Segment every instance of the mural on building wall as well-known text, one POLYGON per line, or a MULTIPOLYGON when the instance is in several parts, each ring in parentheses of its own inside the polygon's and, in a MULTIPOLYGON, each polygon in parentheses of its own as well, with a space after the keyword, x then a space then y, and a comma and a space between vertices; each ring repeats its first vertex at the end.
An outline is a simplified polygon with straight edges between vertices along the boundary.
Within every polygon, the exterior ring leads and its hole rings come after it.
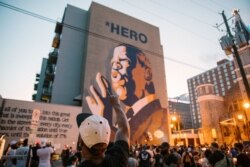
POLYGON ((97 86, 90 85, 90 95, 86 96, 87 103, 92 113, 100 114, 107 118, 114 129, 115 122, 112 119, 112 109, 108 101, 111 94, 117 95, 122 103, 127 116, 128 117, 131 130, 131 142, 134 143, 155 143, 161 143, 162 141, 166 141, 168 132, 167 117, 167 110, 161 107, 160 101, 155 94, 155 86, 153 80, 152 65, 146 55, 143 51, 131 45, 126 44, 122 44, 113 48, 112 58, 111 58, 109 67, 110 71, 110 77, 97 72, 96 79, 97 86))
POLYGON ((41 142, 39 141, 44 140, 52 143, 56 149, 61 150, 66 143, 70 145, 74 148, 73 142, 77 143, 77 135, 72 135, 72 132, 78 131, 78 129, 75 121, 76 115, 81 112, 81 108, 61 106, 62 107, 56 107, 53 105, 42 106, 38 103, 20 101, 12 100, 5 100, 5 104, 0 115, 0 136, 4 135, 7 140, 7 143, 12 140, 17 140, 28 138, 30 143, 41 142))

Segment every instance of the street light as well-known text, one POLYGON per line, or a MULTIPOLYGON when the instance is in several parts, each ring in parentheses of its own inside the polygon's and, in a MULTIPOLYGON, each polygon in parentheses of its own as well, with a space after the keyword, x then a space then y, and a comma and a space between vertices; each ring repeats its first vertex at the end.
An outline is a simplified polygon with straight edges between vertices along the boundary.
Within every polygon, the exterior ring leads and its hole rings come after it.
POLYGON ((250 103, 249 102, 245 102, 244 101, 243 106, 245 109, 249 109, 250 107, 250 103))
POLYGON ((178 113, 176 117, 176 113, 174 113, 174 114, 171 118, 172 123, 170 125, 171 129, 175 129, 177 131, 178 135, 177 139, 177 143, 178 145, 180 140, 178 140, 182 137, 181 136, 180 132, 181 134, 180 129, 180 116, 178 113))
POLYGON ((178 117, 175 115, 172 116, 171 119, 173 123, 172 124, 173 128, 174 126, 177 131, 181 130, 180 129, 180 117, 178 113, 178 117), (176 124, 177 124, 177 125, 176 126, 176 124))
POLYGON ((172 121, 176 122, 175 121, 177 120, 176 116, 172 116, 172 121))
MULTIPOLYGON (((244 115, 240 114, 236 117, 240 120, 243 120, 243 116, 244 115)), ((244 122, 245 124, 245 121, 244 122)))

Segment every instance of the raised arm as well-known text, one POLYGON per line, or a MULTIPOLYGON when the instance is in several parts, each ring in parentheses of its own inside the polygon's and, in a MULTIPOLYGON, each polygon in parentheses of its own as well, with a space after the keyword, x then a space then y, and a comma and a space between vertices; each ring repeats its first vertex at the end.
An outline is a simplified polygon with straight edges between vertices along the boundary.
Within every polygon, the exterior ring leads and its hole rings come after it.
POLYGON ((123 140, 129 143, 130 137, 130 127, 125 113, 122 109, 121 107, 117 96, 112 95, 111 97, 110 95, 110 102, 114 109, 115 110, 116 122, 118 126, 118 128, 115 137, 115 141, 122 140, 123 140))

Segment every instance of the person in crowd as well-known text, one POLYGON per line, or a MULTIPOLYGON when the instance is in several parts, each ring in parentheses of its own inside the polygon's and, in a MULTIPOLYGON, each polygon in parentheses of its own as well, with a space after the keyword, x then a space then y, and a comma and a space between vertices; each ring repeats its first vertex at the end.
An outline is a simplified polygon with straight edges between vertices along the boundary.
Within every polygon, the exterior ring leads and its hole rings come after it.
POLYGON ((81 150, 82 150, 80 146, 77 146, 77 149, 74 155, 78 158, 77 165, 82 161, 82 157, 81 150))
POLYGON ((78 158, 77 156, 73 155, 69 157, 68 160, 66 167, 76 167, 77 166, 78 158))
MULTIPOLYGON (((153 74, 151 64, 145 53, 141 50, 131 45, 127 44, 121 44, 114 48, 113 55, 110 63, 111 65, 111 87, 108 87, 109 83, 107 79, 99 73, 95 76, 98 83, 104 82, 105 83, 101 90, 110 89, 110 93, 112 86, 113 91, 118 95, 119 99, 125 106, 125 111, 128 118, 131 129, 131 143, 135 144, 136 142, 140 143, 144 143, 145 139, 152 144, 161 142, 160 138, 166 137, 166 129, 168 129, 167 116, 167 110, 161 107, 160 100, 156 96, 155 88, 153 80, 153 74), (160 135, 156 137, 154 136, 155 132, 159 132, 160 135)), ((112 120, 112 114, 106 103, 105 94, 100 95, 96 95, 101 97, 99 97, 100 101, 95 100, 89 96, 85 96, 89 107, 92 110, 99 108, 105 117, 108 117, 108 120, 112 120)), ((91 88, 90 91, 94 91, 91 88)))
POLYGON ((39 163, 39 156, 37 154, 37 150, 41 148, 40 144, 41 143, 37 142, 36 141, 35 146, 32 147, 32 151, 31 166, 34 167, 38 167, 39 163))
POLYGON ((210 149, 206 149, 202 154, 202 156, 200 160, 200 163, 202 167, 210 167, 208 159, 212 153, 210 149))
POLYGON ((192 155, 193 155, 195 165, 193 166, 196 167, 202 167, 202 166, 199 160, 200 160, 200 153, 198 151, 194 151, 192 155))
POLYGON ((177 162, 177 167, 181 167, 182 162, 181 161, 181 155, 177 152, 177 148, 175 146, 172 150, 173 155, 175 155, 176 156, 178 161, 177 162))
POLYGON ((164 167, 178 167, 178 157, 171 151, 173 150, 171 150, 167 160, 164 164, 164 167))
POLYGON ((63 167, 66 167, 68 159, 69 159, 70 155, 70 151, 69 146, 65 144, 63 149, 61 153, 61 156, 63 167))
POLYGON ((238 152, 236 148, 235 147, 231 147, 230 152, 231 155, 234 159, 238 154, 238 152))
POLYGON ((15 167, 16 165, 16 160, 17 162, 15 155, 16 157, 17 142, 18 141, 13 140, 9 143, 10 147, 7 152, 6 155, 5 167, 15 167))
POLYGON ((170 147, 170 146, 168 142, 162 142, 161 145, 161 152, 162 160, 163 162, 161 163, 166 164, 167 161, 170 154, 170 149, 169 151, 170 147))
POLYGON ((154 167, 163 167, 163 160, 162 156, 160 152, 161 152, 161 147, 159 146, 157 146, 155 150, 155 155, 154 156, 155 162, 154 167))
POLYGON ((152 161, 153 163, 153 158, 152 156, 147 149, 147 145, 144 145, 141 151, 138 156, 139 166, 140 167, 151 167, 152 161))
POLYGON ((192 152, 191 148, 190 147, 186 149, 186 150, 182 155, 182 161, 183 167, 194 167, 195 165, 194 158, 191 152, 192 152))
POLYGON ((25 140, 21 141, 21 146, 16 150, 17 162, 16 167, 26 167, 27 164, 25 163, 28 163, 28 159, 30 147, 28 145, 28 139, 23 139, 25 140))
POLYGON ((208 158, 209 164, 213 167, 229 167, 231 166, 231 162, 230 161, 225 155, 219 148, 219 146, 216 142, 212 142, 210 147, 212 152, 211 156, 208 158))
MULTIPOLYGON (((121 109, 118 98, 114 95, 109 96, 109 101, 115 111, 116 119, 117 124, 118 128, 115 134, 114 144, 107 150, 106 150, 110 141, 111 129, 108 120, 101 116, 101 114, 97 115, 88 113, 82 113, 78 115, 76 120, 79 128, 79 132, 83 143, 82 150, 83 160, 78 167, 99 167, 103 166, 108 167, 128 167, 129 147, 130 130, 127 118, 124 111, 121 109)), ((95 95, 98 92, 94 92, 95 95)))
POLYGON ((41 141, 41 148, 37 150, 37 154, 39 158, 39 167, 51 167, 51 161, 50 163, 51 157, 51 155, 54 151, 50 144, 48 143, 45 142, 47 141, 41 141))
POLYGON ((130 150, 128 162, 128 167, 138 167, 139 165, 137 158, 136 160, 135 152, 134 152, 131 150, 130 150))
POLYGON ((151 157, 151 166, 153 167, 155 162, 154 159, 155 161, 154 156, 154 146, 152 145, 147 145, 147 151, 150 153, 151 157))
POLYGON ((238 153, 236 156, 236 166, 239 167, 246 167, 250 166, 250 159, 247 155, 243 150, 244 147, 242 143, 235 143, 234 146, 238 153))

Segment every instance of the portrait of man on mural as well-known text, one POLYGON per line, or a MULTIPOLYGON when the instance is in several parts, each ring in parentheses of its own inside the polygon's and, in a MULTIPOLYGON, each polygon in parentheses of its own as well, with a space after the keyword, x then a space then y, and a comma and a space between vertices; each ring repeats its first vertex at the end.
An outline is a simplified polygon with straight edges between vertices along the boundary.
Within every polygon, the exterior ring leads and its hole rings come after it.
POLYGON ((131 143, 146 143, 160 143, 164 140, 166 140, 166 136, 168 132, 167 114, 167 110, 161 107, 160 100, 156 97, 151 64, 149 60, 141 50, 131 45, 125 44, 121 44, 114 48, 112 57, 110 63, 111 67, 110 78, 110 82, 99 73, 95 77, 101 93, 100 94, 94 86, 90 87, 91 96, 86 97, 87 102, 90 109, 93 113, 97 112, 104 116, 112 114, 112 110, 106 105, 106 101, 111 93, 111 89, 113 90, 125 107, 125 111, 128 118, 131 129, 131 143))

